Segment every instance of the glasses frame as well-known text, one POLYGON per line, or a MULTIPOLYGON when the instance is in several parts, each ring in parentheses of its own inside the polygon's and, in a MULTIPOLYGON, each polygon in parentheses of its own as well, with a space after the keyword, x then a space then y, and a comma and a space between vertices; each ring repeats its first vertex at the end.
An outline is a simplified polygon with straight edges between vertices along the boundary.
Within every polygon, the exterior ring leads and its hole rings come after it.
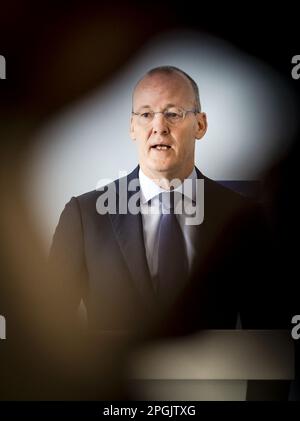
MULTIPOLYGON (((149 122, 144 125, 146 126, 152 122, 155 114, 163 114, 166 121, 170 124, 176 124, 184 120, 187 114, 191 112, 195 114, 195 115, 201 112, 202 111, 196 110, 198 109, 187 110, 179 107, 179 109, 183 112, 183 116, 182 119, 172 123, 165 117, 165 113, 169 110, 167 109, 163 111, 156 111, 158 112, 151 111, 152 114, 153 112, 153 119, 149 122)), ((132 111, 131 114, 134 115, 139 116, 147 112, 148 111, 146 111, 139 113, 132 111)))

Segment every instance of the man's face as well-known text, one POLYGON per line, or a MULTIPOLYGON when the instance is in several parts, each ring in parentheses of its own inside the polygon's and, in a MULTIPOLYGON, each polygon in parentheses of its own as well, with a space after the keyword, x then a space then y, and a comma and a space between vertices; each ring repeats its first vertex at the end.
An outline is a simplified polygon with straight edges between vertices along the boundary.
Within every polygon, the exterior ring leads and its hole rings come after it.
MULTIPOLYGON (((138 116, 133 115, 131 121, 131 138, 137 142, 139 159, 140 165, 145 174, 153 178, 185 178, 190 174, 194 166, 195 138, 200 139, 205 133, 207 126, 205 113, 187 113, 183 120, 174 124, 167 121, 162 113, 154 115, 153 120, 145 125, 141 123, 138 116)), ((138 85, 134 93, 133 102, 133 111, 137 113, 145 113, 150 110, 155 112, 160 111, 164 111, 172 106, 187 110, 195 110, 195 99, 193 90, 189 81, 182 75, 177 73, 169 75, 157 73, 151 76, 146 76, 138 85)))

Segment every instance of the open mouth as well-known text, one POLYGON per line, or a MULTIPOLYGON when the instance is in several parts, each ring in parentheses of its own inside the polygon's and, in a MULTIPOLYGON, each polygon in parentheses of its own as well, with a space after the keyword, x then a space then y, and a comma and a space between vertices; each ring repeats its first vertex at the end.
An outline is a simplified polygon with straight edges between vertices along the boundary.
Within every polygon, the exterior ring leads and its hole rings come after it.
POLYGON ((163 151, 170 149, 171 147, 172 146, 161 144, 157 145, 154 145, 150 148, 152 149, 161 150, 165 150, 163 151))

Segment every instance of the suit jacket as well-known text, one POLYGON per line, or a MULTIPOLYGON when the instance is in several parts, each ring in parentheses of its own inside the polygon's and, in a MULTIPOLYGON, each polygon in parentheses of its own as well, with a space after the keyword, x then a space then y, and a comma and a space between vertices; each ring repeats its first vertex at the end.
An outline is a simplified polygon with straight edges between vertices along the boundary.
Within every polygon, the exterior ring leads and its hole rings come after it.
MULTIPOLYGON (((235 328, 238 314, 245 328, 266 328, 281 327, 277 302, 276 285, 272 285, 273 296, 270 301, 270 282, 274 265, 274 251, 259 207, 244 197, 203 176, 197 168, 197 176, 204 179, 204 221, 196 229, 196 256, 189 282, 170 308, 166 309, 159 307, 148 268, 144 245, 142 219, 141 214, 120 213, 118 207, 115 214, 100 215, 96 208, 97 199, 104 193, 96 190, 72 198, 63 210, 54 236, 49 261, 61 267, 60 276, 54 281, 53 286, 67 314, 72 318, 82 299, 86 307, 90 327, 99 331, 112 331, 151 332, 160 335, 186 334, 202 328, 209 329, 235 328)), ((138 167, 126 177, 128 182, 138 178, 138 167)), ((120 179, 113 182, 118 199, 120 179)), ((133 193, 128 191, 128 202, 133 193)))

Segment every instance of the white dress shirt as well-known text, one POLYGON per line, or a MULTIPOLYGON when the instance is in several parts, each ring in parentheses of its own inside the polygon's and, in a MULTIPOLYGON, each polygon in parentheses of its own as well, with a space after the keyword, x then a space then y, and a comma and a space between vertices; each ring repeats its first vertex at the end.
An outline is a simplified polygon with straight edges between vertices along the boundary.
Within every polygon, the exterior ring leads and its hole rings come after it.
MULTIPOLYGON (((141 169, 139 171, 139 180, 141 189, 140 202, 142 216, 144 239, 147 260, 151 276, 156 277, 158 270, 158 230, 161 213, 161 205, 159 199, 159 194, 167 191, 160 187, 151 179, 145 175, 141 169)), ((173 190, 178 191, 184 194, 184 208, 187 213, 176 214, 178 221, 183 233, 185 241, 188 260, 190 269, 195 255, 193 236, 195 226, 185 224, 187 214, 190 216, 195 205, 196 190, 193 185, 193 184, 197 178, 195 167, 191 173, 183 183, 173 190)), ((168 212, 167 205, 163 203, 163 212, 168 212)))

